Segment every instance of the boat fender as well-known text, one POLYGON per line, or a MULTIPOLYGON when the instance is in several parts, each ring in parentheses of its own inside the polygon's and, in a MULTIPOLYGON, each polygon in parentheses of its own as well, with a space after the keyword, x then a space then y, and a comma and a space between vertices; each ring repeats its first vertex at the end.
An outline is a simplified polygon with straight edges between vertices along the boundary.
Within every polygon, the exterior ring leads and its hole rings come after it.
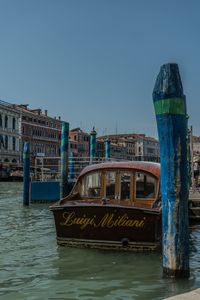
POLYGON ((121 241, 123 247, 128 247, 129 243, 129 239, 127 238, 123 238, 121 241))

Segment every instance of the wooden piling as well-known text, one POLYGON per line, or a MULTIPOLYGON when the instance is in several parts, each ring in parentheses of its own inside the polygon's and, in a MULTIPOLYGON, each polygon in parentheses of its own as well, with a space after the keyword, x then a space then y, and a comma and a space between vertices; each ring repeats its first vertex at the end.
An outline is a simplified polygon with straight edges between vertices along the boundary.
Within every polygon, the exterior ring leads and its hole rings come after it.
POLYGON ((95 158, 96 158, 96 136, 97 134, 94 127, 93 128, 93 129, 90 134, 90 164, 92 164, 93 163, 95 158))
POLYGON ((69 131, 69 123, 65 122, 62 122, 62 126, 61 141, 61 173, 60 192, 60 197, 63 198, 68 195, 68 149, 69 131))
POLYGON ((186 101, 183 92, 182 84, 177 64, 164 64, 161 68, 157 78, 153 92, 153 98, 156 117, 160 144, 161 176, 162 217, 162 238, 163 260, 163 275, 167 277, 181 277, 185 278, 189 277, 189 244, 188 221, 188 175, 187 152, 187 124, 186 101))
POLYGON ((23 150, 23 205, 25 206, 29 206, 30 188, 30 147, 28 142, 25 142, 23 150))
POLYGON ((110 141, 111 140, 107 139, 105 141, 105 157, 106 161, 110 160, 110 141))

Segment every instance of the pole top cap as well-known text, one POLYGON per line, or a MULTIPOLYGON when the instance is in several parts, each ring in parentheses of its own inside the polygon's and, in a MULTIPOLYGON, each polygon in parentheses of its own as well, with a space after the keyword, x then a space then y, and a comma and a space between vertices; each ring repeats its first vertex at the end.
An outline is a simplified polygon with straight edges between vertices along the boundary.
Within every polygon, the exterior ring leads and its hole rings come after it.
POLYGON ((175 97, 184 98, 183 88, 181 78, 180 76, 178 64, 174 63, 168 63, 161 66, 160 71, 157 77, 153 91, 153 97, 154 101, 156 101, 162 99, 166 99, 175 97))
POLYGON ((90 134, 92 135, 96 135, 97 133, 95 130, 95 126, 93 126, 93 128, 90 134))

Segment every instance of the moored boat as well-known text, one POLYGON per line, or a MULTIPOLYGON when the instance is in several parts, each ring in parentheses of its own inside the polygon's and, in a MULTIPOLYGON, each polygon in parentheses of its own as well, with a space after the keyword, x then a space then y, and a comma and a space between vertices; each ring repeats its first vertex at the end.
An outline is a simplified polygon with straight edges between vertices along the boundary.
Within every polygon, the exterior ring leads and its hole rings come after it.
POLYGON ((161 239, 161 210, 159 193, 160 165, 156 163, 148 162, 108 162, 86 167, 79 176, 75 185, 69 196, 53 204, 50 208, 54 215, 58 244, 72 246, 99 248, 108 249, 141 250, 154 250, 160 247, 161 239))

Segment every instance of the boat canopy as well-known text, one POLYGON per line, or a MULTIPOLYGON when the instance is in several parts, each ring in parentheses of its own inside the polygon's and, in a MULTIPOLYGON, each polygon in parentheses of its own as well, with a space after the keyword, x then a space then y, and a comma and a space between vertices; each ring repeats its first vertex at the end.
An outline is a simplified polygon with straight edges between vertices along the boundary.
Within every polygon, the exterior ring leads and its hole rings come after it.
POLYGON ((109 162, 97 164, 90 165, 84 168, 81 173, 80 172, 79 178, 93 171, 113 169, 116 170, 124 169, 129 170, 133 170, 148 173, 154 176, 158 179, 159 179, 160 175, 160 164, 158 163, 142 161, 131 161, 127 162, 109 162))

